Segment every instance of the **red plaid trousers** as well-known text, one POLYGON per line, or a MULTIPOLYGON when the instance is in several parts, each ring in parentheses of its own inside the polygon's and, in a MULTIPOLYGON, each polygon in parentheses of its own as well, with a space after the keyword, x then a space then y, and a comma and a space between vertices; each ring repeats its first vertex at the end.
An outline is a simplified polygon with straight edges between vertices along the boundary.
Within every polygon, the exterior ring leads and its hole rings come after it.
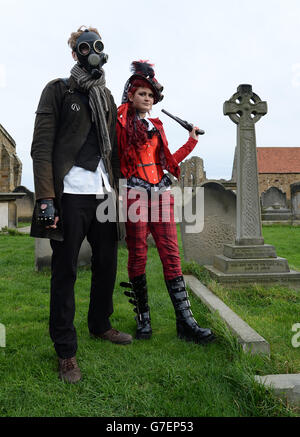
POLYGON ((178 276, 182 275, 180 258, 178 246, 176 224, 174 218, 174 198, 170 191, 165 191, 159 195, 156 193, 154 197, 150 197, 144 192, 133 189, 128 189, 127 194, 127 205, 123 207, 127 211, 126 232, 126 239, 128 251, 128 274, 130 280, 137 276, 144 274, 147 260, 147 237, 151 233, 156 244, 163 267, 164 276, 166 280, 170 280, 178 276))

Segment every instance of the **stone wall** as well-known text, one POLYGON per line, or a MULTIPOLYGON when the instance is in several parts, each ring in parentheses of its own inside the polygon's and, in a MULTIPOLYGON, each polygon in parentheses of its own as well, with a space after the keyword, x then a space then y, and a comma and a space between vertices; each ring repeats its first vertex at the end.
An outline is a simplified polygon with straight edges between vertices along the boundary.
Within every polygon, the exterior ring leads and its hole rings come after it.
POLYGON ((16 154, 16 145, 13 139, 3 127, 4 126, 0 125, 0 192, 5 193, 11 192, 21 183, 22 165, 20 160, 16 154))
POLYGON ((19 186, 14 189, 14 193, 25 193, 26 195, 16 200, 17 209, 18 217, 18 221, 23 222, 27 222, 31 221, 35 202, 35 198, 34 193, 29 190, 24 186, 19 186))
POLYGON ((289 204, 291 200, 291 194, 290 185, 296 182, 300 182, 300 173, 291 173, 289 174, 259 174, 259 189, 260 195, 265 191, 266 191, 271 187, 276 187, 280 189, 284 194, 285 192, 289 204))
POLYGON ((194 156, 180 163, 181 176, 180 181, 180 185, 185 187, 200 186, 206 179, 206 174, 204 170, 203 161, 200 157, 194 156))

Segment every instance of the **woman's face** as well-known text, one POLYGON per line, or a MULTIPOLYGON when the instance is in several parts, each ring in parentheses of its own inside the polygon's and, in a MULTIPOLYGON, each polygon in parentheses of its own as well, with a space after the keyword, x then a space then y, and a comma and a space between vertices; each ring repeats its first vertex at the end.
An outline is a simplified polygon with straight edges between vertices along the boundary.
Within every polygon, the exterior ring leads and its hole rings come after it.
POLYGON ((129 91, 128 96, 129 100, 132 104, 135 109, 142 115, 147 113, 151 111, 154 100, 154 96, 152 90, 148 88, 140 87, 135 91, 136 92, 132 95, 129 91))

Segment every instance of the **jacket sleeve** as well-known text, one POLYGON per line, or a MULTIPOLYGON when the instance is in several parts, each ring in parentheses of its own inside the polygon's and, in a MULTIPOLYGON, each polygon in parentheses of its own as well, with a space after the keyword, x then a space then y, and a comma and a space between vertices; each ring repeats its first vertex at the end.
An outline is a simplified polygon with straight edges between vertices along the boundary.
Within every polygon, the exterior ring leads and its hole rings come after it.
POLYGON ((178 164, 186 158, 192 151, 195 147, 197 145, 198 141, 191 137, 189 137, 189 140, 180 148, 173 154, 173 156, 177 163, 178 164))
POLYGON ((53 169, 52 156, 58 124, 58 120, 61 104, 61 98, 57 84, 58 80, 55 80, 46 85, 43 91, 37 108, 34 129, 31 151, 31 156, 33 160, 33 167, 35 191, 36 200, 51 197, 55 198, 54 182, 53 177, 53 169))

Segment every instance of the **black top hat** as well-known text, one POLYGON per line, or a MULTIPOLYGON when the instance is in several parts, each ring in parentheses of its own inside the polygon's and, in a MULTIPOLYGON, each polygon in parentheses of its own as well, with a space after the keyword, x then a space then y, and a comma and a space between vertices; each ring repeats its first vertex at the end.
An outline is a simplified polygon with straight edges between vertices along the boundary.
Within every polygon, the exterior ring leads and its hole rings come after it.
POLYGON ((125 85, 123 94, 122 99, 122 104, 128 102, 128 92, 131 86, 135 80, 143 80, 144 82, 148 83, 153 91, 154 95, 154 104, 155 104, 162 100, 164 96, 161 94, 163 90, 163 86, 155 79, 155 74, 152 63, 150 64, 146 61, 141 60, 139 61, 133 61, 131 64, 131 70, 134 74, 128 79, 125 85))

